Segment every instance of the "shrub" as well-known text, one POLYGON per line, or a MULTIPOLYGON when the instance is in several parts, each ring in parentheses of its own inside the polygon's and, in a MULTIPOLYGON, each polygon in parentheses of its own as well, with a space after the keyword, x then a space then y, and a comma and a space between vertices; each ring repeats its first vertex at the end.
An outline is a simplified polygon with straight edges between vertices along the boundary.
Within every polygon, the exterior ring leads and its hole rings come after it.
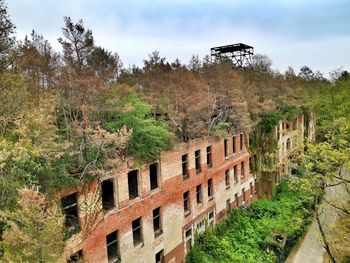
POLYGON ((127 153, 143 161, 153 161, 158 159, 162 150, 170 146, 170 134, 167 129, 165 122, 161 120, 157 120, 151 116, 151 107, 140 99, 136 93, 130 93, 123 96, 115 107, 113 114, 111 114, 105 123, 105 127, 110 131, 115 132, 125 126, 129 129, 132 129, 132 138, 128 141, 126 149, 127 153))
POLYGON ((190 263, 215 262, 282 262, 305 229, 312 215, 312 205, 314 196, 311 192, 307 192, 303 190, 298 190, 289 186, 289 179, 285 179, 279 185, 276 190, 276 196, 274 200, 270 201, 265 199, 261 199, 252 204, 248 210, 236 209, 230 212, 227 218, 221 223, 216 226, 213 230, 209 229, 197 237, 193 248, 185 260, 190 263), (286 245, 282 249, 272 246, 275 234, 284 235, 288 236, 286 245))

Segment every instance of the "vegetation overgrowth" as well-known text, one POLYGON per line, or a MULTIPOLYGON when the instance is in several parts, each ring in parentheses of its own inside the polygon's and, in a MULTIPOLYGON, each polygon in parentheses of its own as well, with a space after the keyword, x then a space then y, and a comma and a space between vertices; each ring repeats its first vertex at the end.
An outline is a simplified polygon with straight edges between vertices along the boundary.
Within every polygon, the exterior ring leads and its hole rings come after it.
POLYGON ((314 200, 316 196, 311 190, 307 190, 299 187, 300 182, 299 179, 290 177, 283 180, 277 187, 275 196, 273 200, 261 199, 255 202, 247 209, 236 209, 229 212, 227 219, 213 228, 210 228, 203 233, 196 236, 195 244, 186 259, 186 263, 211 262, 282 262, 299 237, 304 231, 313 217, 314 211, 314 200), (283 238, 287 238, 286 243, 282 245, 283 238))

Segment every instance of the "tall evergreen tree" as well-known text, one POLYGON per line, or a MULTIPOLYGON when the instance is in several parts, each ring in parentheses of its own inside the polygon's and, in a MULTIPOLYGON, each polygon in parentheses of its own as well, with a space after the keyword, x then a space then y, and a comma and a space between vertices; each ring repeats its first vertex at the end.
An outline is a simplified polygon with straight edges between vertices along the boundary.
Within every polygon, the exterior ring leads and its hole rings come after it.
POLYGON ((8 68, 10 64, 10 51, 14 44, 15 40, 13 36, 14 30, 15 32, 15 27, 13 23, 12 23, 10 19, 7 11, 7 7, 4 1, 5 0, 0 0, 0 72, 2 72, 8 68))

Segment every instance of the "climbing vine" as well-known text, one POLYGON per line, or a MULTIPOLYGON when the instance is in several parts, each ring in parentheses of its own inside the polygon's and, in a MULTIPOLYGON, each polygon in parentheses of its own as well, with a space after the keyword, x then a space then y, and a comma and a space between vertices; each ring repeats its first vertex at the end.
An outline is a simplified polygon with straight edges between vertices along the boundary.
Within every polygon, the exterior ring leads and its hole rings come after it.
POLYGON ((279 122, 282 118, 282 114, 276 111, 271 111, 269 112, 264 112, 260 114, 260 120, 253 128, 249 138, 249 145, 248 150, 252 157, 252 172, 256 175, 257 187, 258 196, 272 198, 273 177, 278 169, 278 161, 277 152, 278 146, 275 133, 275 128, 279 122))

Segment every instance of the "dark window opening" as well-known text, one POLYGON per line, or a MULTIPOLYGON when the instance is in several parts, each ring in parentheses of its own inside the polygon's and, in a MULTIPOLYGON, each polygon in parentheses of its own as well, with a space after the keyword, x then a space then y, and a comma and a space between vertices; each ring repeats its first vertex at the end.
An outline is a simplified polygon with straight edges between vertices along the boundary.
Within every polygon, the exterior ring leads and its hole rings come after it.
POLYGON ((133 170, 128 173, 128 179, 129 195, 129 199, 134 199, 139 196, 138 189, 138 170, 133 170))
POLYGON ((84 251, 80 250, 79 251, 75 253, 69 257, 67 258, 66 262, 69 263, 83 263, 83 252, 84 251))
POLYGON ((238 183, 238 172, 237 165, 234 165, 233 171, 234 173, 234 179, 235 183, 238 183))
POLYGON ((135 219, 132 223, 133 241, 135 247, 136 246, 141 243, 142 243, 141 222, 141 218, 135 219))
POLYGON ((201 161, 200 154, 200 150, 196 150, 198 151, 195 151, 195 165, 196 173, 200 173, 201 171, 201 161))
POLYGON ((155 164, 151 164, 149 167, 150 178, 150 182, 151 190, 153 190, 157 188, 158 188, 159 184, 158 186, 158 163, 153 163, 155 164))
POLYGON ((208 146, 207 149, 207 164, 208 168, 212 167, 212 161, 211 150, 211 146, 208 146))
POLYGON ((110 179, 102 181, 101 185, 102 197, 102 205, 104 210, 109 210, 115 207, 114 196, 114 184, 113 179, 110 179))
POLYGON ((236 153, 236 139, 235 135, 232 139, 232 143, 233 153, 236 153))
POLYGON ((226 202, 226 211, 228 212, 229 211, 231 207, 230 206, 230 200, 229 198, 226 202))
POLYGON ((245 177, 245 170, 244 161, 242 161, 241 164, 241 176, 242 178, 245 177))
POLYGON ((254 193, 254 189, 252 181, 250 184, 250 194, 252 197, 254 193))
POLYGON ((200 184, 201 185, 197 185, 196 188, 196 198, 197 204, 203 203, 202 202, 202 185, 200 184))
POLYGON ((227 146, 227 141, 229 140, 225 139, 224 142, 224 156, 227 157, 228 156, 228 152, 227 149, 228 151, 227 146))
POLYGON ((226 170, 225 173, 225 182, 226 188, 227 190, 230 186, 230 181, 229 170, 226 170))
POLYGON ((78 206, 77 201, 77 193, 73 193, 75 194, 72 194, 62 198, 61 200, 61 204, 65 215, 65 226, 68 228, 79 226, 78 206))
POLYGON ((211 211, 209 214, 209 220, 213 220, 214 218, 214 211, 211 211))
POLYGON ((153 210, 153 223, 154 233, 155 237, 158 237, 161 233, 162 235, 161 220, 160 207, 159 207, 153 210))
POLYGON ((235 194, 235 202, 237 208, 239 205, 239 199, 238 194, 235 194))
POLYGON ((182 169, 183 179, 188 179, 189 177, 188 173, 187 158, 188 158, 187 154, 186 154, 182 156, 182 169))
POLYGON ((212 227, 214 224, 214 218, 215 220, 214 215, 215 217, 214 211, 211 211, 208 216, 208 225, 212 227))
POLYGON ((246 202, 245 191, 244 187, 242 190, 242 198, 243 202, 246 202))
POLYGON ((107 250, 108 262, 111 263, 120 262, 119 248, 118 245, 118 231, 115 231, 110 234, 106 236, 107 250))
POLYGON ((157 263, 161 263, 165 262, 163 260, 164 255, 163 257, 164 253, 164 251, 162 250, 160 251, 157 253, 156 252, 155 258, 155 262, 157 263))
POLYGON ((240 151, 244 150, 243 149, 243 134, 240 134, 240 151))
POLYGON ((253 173, 252 172, 252 157, 249 157, 249 174, 253 173))
POLYGON ((254 178, 254 194, 258 193, 257 192, 256 185, 256 180, 254 178))
POLYGON ((190 195, 189 191, 188 191, 184 193, 183 196, 184 209, 185 215, 191 214, 190 213, 190 195))
POLYGON ((192 247, 192 228, 188 229, 185 233, 186 245, 186 253, 189 253, 192 247))
POLYGON ((185 233, 185 237, 188 238, 192 237, 192 230, 190 227, 185 233))
POLYGON ((212 187, 213 189, 212 183, 212 179, 209 179, 208 182, 208 190, 207 188, 208 192, 208 197, 210 200, 213 196, 213 191, 212 187))
POLYGON ((288 138, 286 144, 286 149, 289 150, 290 150, 291 146, 291 142, 290 138, 288 138))

